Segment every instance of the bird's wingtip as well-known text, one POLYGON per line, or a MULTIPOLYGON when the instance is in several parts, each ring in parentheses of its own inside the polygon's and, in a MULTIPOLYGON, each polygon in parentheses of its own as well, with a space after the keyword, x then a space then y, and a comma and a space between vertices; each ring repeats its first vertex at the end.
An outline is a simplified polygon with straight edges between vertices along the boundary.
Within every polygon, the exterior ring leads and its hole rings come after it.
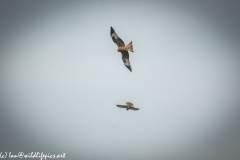
POLYGON ((111 34, 114 33, 114 28, 113 30, 112 25, 110 30, 111 34))
POLYGON ((125 66, 130 70, 128 71, 132 72, 132 70, 131 66, 125 66))

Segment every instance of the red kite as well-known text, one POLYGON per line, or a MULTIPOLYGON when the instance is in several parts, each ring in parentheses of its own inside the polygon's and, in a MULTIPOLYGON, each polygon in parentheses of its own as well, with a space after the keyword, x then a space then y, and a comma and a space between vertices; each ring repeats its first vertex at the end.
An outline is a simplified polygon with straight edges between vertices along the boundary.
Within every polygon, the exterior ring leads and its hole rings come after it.
POLYGON ((121 52, 122 56, 122 59, 125 66, 132 72, 132 70, 129 59, 129 55, 128 51, 134 52, 133 49, 132 41, 127 45, 125 47, 125 45, 121 38, 118 37, 118 36, 112 27, 111 26, 110 35, 111 36, 114 43, 118 46, 118 50, 116 51, 121 52))

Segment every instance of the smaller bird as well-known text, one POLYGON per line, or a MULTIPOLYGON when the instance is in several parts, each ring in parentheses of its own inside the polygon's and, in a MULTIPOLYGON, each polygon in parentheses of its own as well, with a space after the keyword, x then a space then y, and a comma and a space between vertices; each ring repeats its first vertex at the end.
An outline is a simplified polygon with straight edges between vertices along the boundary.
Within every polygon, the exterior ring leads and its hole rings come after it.
POLYGON ((130 102, 126 102, 127 105, 116 105, 117 107, 122 108, 126 108, 127 110, 131 109, 132 110, 139 110, 139 108, 135 108, 133 104, 130 102))

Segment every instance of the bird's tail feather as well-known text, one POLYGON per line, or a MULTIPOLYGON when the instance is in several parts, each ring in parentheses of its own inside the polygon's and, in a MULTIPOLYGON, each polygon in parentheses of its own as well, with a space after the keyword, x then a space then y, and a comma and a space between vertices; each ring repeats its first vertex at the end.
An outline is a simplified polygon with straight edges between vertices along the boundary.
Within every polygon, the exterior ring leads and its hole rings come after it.
POLYGON ((126 46, 125 46, 127 51, 135 52, 133 50, 133 48, 132 41, 126 46))

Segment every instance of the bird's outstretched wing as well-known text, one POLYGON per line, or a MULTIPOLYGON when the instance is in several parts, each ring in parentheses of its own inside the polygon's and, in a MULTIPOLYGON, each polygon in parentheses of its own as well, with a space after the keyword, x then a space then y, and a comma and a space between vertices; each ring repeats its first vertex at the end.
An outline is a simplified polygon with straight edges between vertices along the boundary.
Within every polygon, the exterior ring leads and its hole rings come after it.
POLYGON ((116 105, 117 107, 122 108, 127 108, 127 105, 116 105))
POLYGON ((134 110, 139 110, 139 108, 132 107, 129 109, 134 110))
POLYGON ((129 59, 129 55, 128 51, 123 51, 121 53, 122 55, 122 59, 125 66, 132 72, 132 70, 129 59))
POLYGON ((110 32, 110 36, 111 36, 114 43, 118 46, 125 46, 125 45, 122 39, 118 37, 118 36, 113 28, 111 26, 110 32))

